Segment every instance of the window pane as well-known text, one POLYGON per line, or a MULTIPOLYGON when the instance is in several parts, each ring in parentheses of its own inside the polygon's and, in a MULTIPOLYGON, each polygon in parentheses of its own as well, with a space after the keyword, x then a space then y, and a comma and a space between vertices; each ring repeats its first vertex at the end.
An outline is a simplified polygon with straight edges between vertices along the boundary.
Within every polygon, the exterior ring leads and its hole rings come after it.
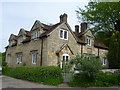
POLYGON ((64 39, 67 39, 67 31, 64 31, 64 39))
POLYGON ((63 61, 65 61, 65 56, 63 56, 63 61))
POLYGON ((22 54, 20 57, 20 62, 22 62, 22 54))
POLYGON ((32 63, 35 64, 36 64, 37 59, 37 55, 38 54, 34 53, 32 55, 32 63))
POLYGON ((66 56, 66 63, 68 60, 68 56, 66 56))
POLYGON ((60 38, 63 38, 63 30, 60 30, 60 38))

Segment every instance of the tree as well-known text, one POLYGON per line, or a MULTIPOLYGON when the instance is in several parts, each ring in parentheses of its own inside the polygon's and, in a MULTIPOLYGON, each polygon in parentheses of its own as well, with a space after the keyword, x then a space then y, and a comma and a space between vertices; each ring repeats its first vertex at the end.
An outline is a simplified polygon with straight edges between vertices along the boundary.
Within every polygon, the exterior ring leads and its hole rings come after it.
POLYGON ((98 39, 99 39, 104 42, 105 42, 106 45, 109 45, 109 37, 113 35, 111 34, 114 33, 116 31, 120 31, 119 26, 120 28, 120 10, 119 5, 120 7, 120 2, 97 2, 99 3, 95 2, 89 2, 87 6, 85 6, 85 10, 80 8, 77 10, 76 11, 78 19, 88 23, 93 26, 92 27, 91 29, 95 35, 97 32, 97 35, 98 39), (105 35, 101 35, 102 32, 105 35), (101 38, 102 36, 102 40, 101 38), (103 37, 104 36, 106 37, 103 37))
POLYGON ((109 64, 109 68, 113 68, 118 69, 119 68, 120 70, 120 32, 118 31, 117 31, 114 33, 113 34, 111 38, 109 50, 107 57, 108 57, 109 64))
POLYGON ((2 55, 2 66, 6 66, 7 64, 6 60, 5 62, 6 56, 6 52, 3 52, 2 55))

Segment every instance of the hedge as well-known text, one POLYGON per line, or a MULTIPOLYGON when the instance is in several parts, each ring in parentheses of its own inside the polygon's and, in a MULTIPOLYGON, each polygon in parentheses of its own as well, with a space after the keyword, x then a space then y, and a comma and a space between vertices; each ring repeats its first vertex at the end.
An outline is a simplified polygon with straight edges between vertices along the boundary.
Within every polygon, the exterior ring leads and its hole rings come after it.
POLYGON ((92 81, 90 81, 86 78, 81 77, 79 76, 75 76, 73 80, 73 82, 72 80, 69 84, 69 86, 74 87, 107 87, 118 86, 116 87, 120 86, 120 75, 114 74, 98 74, 96 80, 92 81))
POLYGON ((17 67, 13 68, 7 67, 3 67, 3 72, 1 72, 5 75, 6 75, 19 79, 27 80, 40 83, 43 82, 44 84, 57 85, 63 82, 63 77, 61 73, 62 73, 62 72, 61 68, 54 66, 37 66, 31 67, 24 66, 20 67, 17 67))

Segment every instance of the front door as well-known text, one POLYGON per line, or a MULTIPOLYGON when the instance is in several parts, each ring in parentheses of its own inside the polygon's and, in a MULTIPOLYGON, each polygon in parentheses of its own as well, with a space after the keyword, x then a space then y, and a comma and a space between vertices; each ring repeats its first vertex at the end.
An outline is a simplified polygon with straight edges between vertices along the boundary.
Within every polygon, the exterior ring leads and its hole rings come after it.
POLYGON ((67 54, 63 54, 61 60, 60 66, 62 69, 63 70, 65 69, 66 63, 67 65, 69 58, 70 60, 70 56, 67 54))

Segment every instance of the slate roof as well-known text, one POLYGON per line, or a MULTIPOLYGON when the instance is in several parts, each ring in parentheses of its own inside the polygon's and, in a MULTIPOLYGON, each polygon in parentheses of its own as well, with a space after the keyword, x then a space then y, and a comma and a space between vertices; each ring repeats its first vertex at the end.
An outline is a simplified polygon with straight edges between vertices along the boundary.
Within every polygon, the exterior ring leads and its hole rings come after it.
POLYGON ((62 23, 57 23, 57 24, 50 26, 43 24, 44 25, 43 30, 47 30, 45 32, 40 35, 40 37, 48 36, 49 33, 53 31, 56 27, 57 27, 62 23))
MULTIPOLYGON (((94 42, 94 46, 98 48, 107 49, 109 48, 103 43, 95 38, 94 42)), ((85 41, 82 40, 82 35, 86 32, 88 31, 86 29, 84 32, 76 33, 74 31, 74 33, 78 40, 78 43, 86 44, 85 41)))

